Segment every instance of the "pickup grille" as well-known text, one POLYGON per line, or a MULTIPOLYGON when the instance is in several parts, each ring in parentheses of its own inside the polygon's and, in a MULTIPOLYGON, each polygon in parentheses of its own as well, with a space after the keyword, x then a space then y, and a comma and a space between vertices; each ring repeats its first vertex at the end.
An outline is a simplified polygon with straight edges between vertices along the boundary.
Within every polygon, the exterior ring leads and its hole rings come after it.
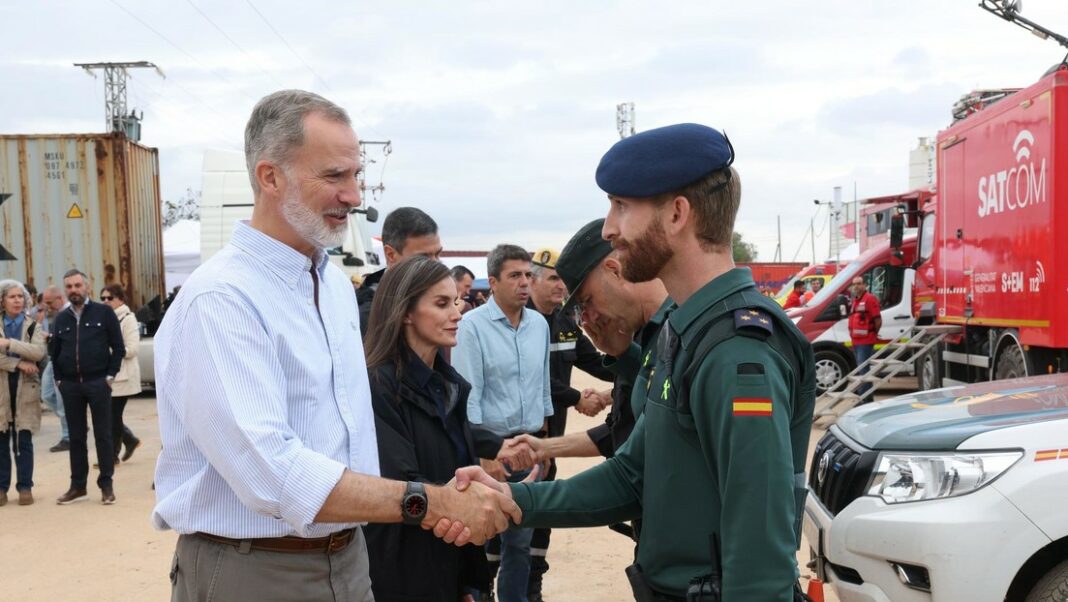
POLYGON ((864 494, 869 481, 878 454, 870 450, 851 447, 836 435, 836 429, 832 428, 818 442, 809 467, 809 487, 823 505, 832 515, 836 515, 854 500, 864 494), (820 466, 826 456, 826 464, 821 482, 820 475, 820 466))

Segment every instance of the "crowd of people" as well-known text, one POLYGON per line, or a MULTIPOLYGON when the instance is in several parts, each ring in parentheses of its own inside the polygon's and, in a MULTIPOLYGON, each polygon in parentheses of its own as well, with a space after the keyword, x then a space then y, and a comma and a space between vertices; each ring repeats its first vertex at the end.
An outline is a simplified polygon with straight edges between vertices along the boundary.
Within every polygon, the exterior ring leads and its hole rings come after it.
POLYGON ((73 268, 62 277, 63 288, 51 284, 38 294, 31 283, 24 284, 11 279, 0 281, 4 329, 0 344, 0 369, 8 373, 8 386, 0 389, 0 444, 4 445, 0 461, 0 507, 8 504, 13 462, 18 505, 34 504, 34 436, 41 427, 42 404, 58 416, 62 437, 49 451, 69 453, 71 472, 69 489, 56 499, 61 506, 86 499, 89 468, 87 441, 90 415, 97 454, 98 480, 102 504, 115 504, 113 478, 115 465, 130 459, 141 442, 122 421, 127 400, 141 391, 140 369, 137 358, 141 328, 126 302, 126 290, 118 283, 107 284, 100 292, 100 302, 91 301, 87 275, 73 268))
MULTIPOLYGON (((396 208, 383 222, 384 269, 352 282, 326 256, 346 233, 350 211, 359 206, 360 146, 346 111, 316 94, 290 89, 264 97, 255 107, 245 130, 246 160, 255 200, 251 220, 237 224, 230 244, 197 269, 170 303, 154 341, 161 448, 156 467, 153 525, 179 534, 169 573, 173 599, 541 601, 552 528, 605 525, 625 535, 636 556, 625 574, 638 600, 801 600, 796 558, 815 385, 812 349, 785 314, 731 259, 732 228, 742 195, 732 145, 722 132, 697 124, 670 125, 626 138, 607 151, 596 170, 597 185, 608 194, 608 214, 581 227, 561 250, 500 244, 486 256, 490 296, 472 299, 473 271, 441 264, 438 224, 418 207, 396 208), (557 457, 605 457, 604 461, 570 479, 556 479, 557 457), (566 432, 570 408, 592 417, 610 408, 604 423, 584 432, 566 432), (601 390, 572 387, 574 367, 613 384, 601 390)), ((138 391, 136 326, 119 285, 109 285, 91 302, 85 275, 73 269, 63 277, 64 290, 47 289, 35 314, 24 310, 31 298, 17 282, 0 282, 4 315, 3 368, 9 372, 9 401, 2 404, 5 449, 15 451, 20 504, 32 487, 32 435, 40 424, 41 400, 66 419, 59 448, 69 448, 72 478, 60 505, 86 498, 88 413, 92 418, 102 503, 114 504, 113 469, 141 444, 121 423, 127 398, 138 391)), ((0 462, 0 485, 8 486, 10 467, 0 462)))

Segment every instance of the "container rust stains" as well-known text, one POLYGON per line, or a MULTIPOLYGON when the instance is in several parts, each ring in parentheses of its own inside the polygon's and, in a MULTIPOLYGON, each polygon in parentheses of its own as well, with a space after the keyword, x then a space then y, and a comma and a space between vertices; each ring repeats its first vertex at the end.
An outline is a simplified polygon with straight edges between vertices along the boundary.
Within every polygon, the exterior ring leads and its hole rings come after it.
POLYGON ((88 274, 93 291, 115 281, 126 287, 129 305, 135 309, 164 293, 164 282, 158 152, 128 140, 120 134, 0 135, 0 194, 12 195, 0 207, 0 244, 12 259, 0 251, 0 277, 32 282, 40 291, 49 284, 61 284, 63 274, 73 266, 88 274))

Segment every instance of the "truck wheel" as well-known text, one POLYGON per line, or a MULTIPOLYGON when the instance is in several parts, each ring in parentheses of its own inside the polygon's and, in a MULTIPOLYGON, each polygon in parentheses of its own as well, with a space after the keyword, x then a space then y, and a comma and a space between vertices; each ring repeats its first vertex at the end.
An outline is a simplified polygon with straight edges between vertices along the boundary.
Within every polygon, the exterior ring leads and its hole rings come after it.
POLYGON ((941 366, 938 360, 938 348, 930 350, 917 360, 918 365, 916 369, 919 390, 924 391, 941 388, 942 384, 941 366))
POLYGON ((840 354, 831 350, 824 349, 815 352, 817 396, 825 393, 834 385, 840 381, 851 371, 848 361, 840 354))
POLYGON ((1055 566, 1043 576, 1026 597, 1025 602, 1063 602, 1068 600, 1068 559, 1055 566))
POLYGON ((1016 378, 1028 376, 1029 372, 1026 357, 1023 350, 1018 343, 1014 342, 1004 349, 997 361, 995 372, 995 380, 1016 378))

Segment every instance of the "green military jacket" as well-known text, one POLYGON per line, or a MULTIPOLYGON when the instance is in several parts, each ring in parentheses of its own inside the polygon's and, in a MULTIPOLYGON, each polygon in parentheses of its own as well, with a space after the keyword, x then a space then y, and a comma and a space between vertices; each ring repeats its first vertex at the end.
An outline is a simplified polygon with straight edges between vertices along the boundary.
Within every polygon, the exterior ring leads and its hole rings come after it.
POLYGON ((668 297, 639 332, 627 351, 617 358, 605 357, 605 367, 617 377, 616 386, 632 387, 631 398, 632 411, 635 417, 640 416, 645 404, 646 392, 648 388, 648 377, 653 370, 657 337, 670 312, 676 308, 674 301, 668 297))
POLYGON ((755 287, 748 269, 733 269, 710 282, 672 312, 667 324, 679 338, 683 349, 695 349, 695 338, 711 320, 745 306, 762 307, 756 318, 770 318, 768 326, 783 329, 805 375, 794 375, 787 349, 778 349, 758 337, 734 336, 717 345, 700 363, 689 386, 688 408, 680 408, 678 390, 670 382, 681 370, 669 368, 653 353, 655 365, 647 385, 645 407, 630 438, 614 457, 572 478, 554 482, 512 485, 512 492, 524 515, 523 527, 589 527, 638 518, 645 521, 637 557, 651 586, 664 593, 682 597, 691 578, 711 572, 710 535, 719 535, 725 602, 790 600, 797 575, 795 552, 798 542, 799 501, 803 500, 804 470, 814 399, 814 367, 810 345, 778 308, 769 308, 755 287))

